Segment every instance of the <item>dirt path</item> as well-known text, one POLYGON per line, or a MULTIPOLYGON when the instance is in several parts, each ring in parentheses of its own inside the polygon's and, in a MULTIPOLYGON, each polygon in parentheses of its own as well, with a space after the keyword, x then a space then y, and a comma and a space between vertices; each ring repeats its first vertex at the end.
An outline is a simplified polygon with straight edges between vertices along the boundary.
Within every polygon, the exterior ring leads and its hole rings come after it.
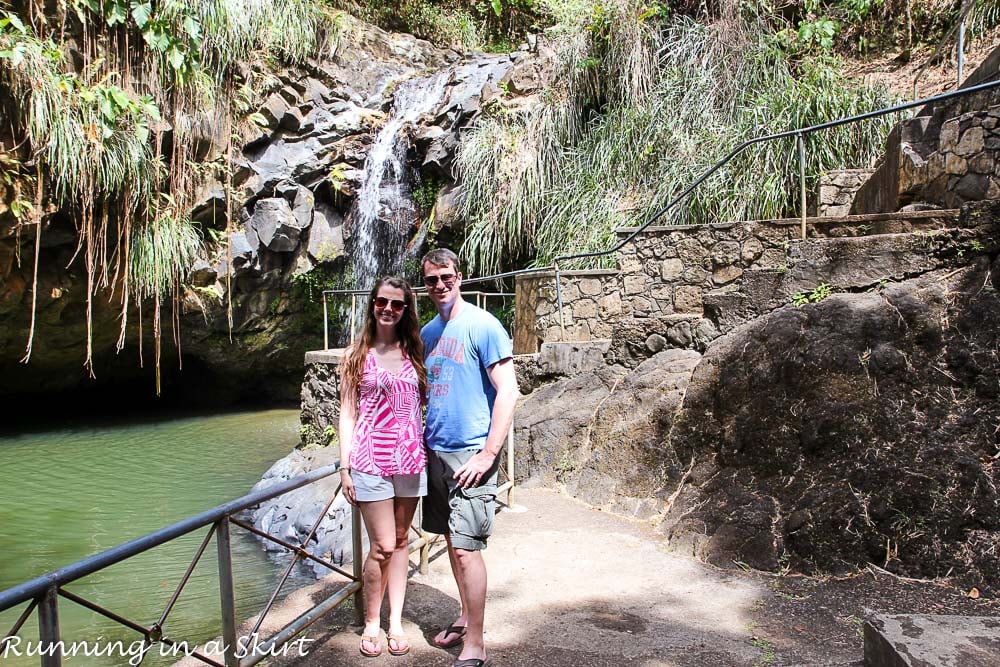
MULTIPOLYGON (((500 512, 494 537, 485 553, 491 578, 487 614, 487 639, 492 665, 721 665, 752 665, 763 653, 750 643, 750 609, 763 592, 759 584, 702 567, 693 560, 663 552, 643 527, 589 508, 553 491, 518 490, 517 502, 527 508, 523 513, 500 512)), ((321 644, 303 659, 276 661, 280 665, 449 665, 459 653, 433 648, 429 642, 438 629, 450 623, 458 612, 457 591, 440 542, 434 550, 429 575, 414 574, 410 582, 404 621, 414 647, 407 657, 362 658, 358 652, 359 631, 349 610, 336 610, 311 630, 309 637, 321 644)))
MULTIPOLYGON (((776 577, 754 572, 721 571, 662 549, 662 538, 643 525, 600 512, 551 490, 519 489, 516 501, 527 509, 523 513, 502 512, 486 556, 491 578, 487 615, 487 639, 493 667, 549 664, 566 667, 636 665, 642 666, 861 665, 862 643, 859 632, 864 609, 995 616, 997 602, 965 598, 960 590, 935 585, 903 582, 892 577, 867 572, 847 578, 776 577)), ((305 657, 284 657, 268 663, 285 667, 358 665, 385 666, 450 665, 458 654, 431 647, 430 638, 458 614, 457 593, 440 543, 434 550, 429 575, 414 574, 409 585, 404 622, 414 648, 408 656, 367 659, 358 654, 360 628, 354 626, 352 609, 337 609, 308 630, 309 652, 305 657)), ((309 603, 333 592, 340 584, 322 582, 292 595, 269 621, 288 621, 306 609, 309 603)))

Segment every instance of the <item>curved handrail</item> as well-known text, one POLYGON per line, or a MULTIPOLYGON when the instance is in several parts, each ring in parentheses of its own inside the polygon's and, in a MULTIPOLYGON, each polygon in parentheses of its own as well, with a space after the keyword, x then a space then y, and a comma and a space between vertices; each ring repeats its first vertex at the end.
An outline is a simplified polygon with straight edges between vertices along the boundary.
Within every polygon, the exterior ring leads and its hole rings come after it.
POLYGON ((793 137, 804 137, 811 133, 859 121, 882 116, 933 103, 994 88, 1000 87, 1000 79, 975 86, 881 109, 794 130, 789 130, 744 141, 736 147, 702 174, 670 202, 618 244, 608 250, 559 256, 552 261, 555 265, 568 260, 602 256, 615 252, 623 247, 636 236, 654 223, 713 174, 730 161, 745 148, 760 143, 793 137))
MULTIPOLYGON (((811 126, 758 137, 744 141, 700 175, 666 205, 614 246, 606 250, 556 256, 550 266, 522 269, 485 276, 465 279, 466 284, 496 280, 512 276, 543 273, 554 271, 556 278, 556 288, 561 324, 562 311, 559 263, 571 260, 605 256, 616 252, 657 221, 711 176, 747 147, 758 144, 793 137, 798 138, 800 162, 800 178, 803 190, 803 235, 805 231, 805 217, 804 138, 809 134, 839 126, 903 111, 999 87, 999 79, 981 84, 876 110, 821 123, 811 126)), ((368 290, 324 290, 322 294, 324 314, 324 348, 329 349, 328 330, 327 295, 366 294, 368 290)), ((421 292, 421 286, 414 289, 421 292)))

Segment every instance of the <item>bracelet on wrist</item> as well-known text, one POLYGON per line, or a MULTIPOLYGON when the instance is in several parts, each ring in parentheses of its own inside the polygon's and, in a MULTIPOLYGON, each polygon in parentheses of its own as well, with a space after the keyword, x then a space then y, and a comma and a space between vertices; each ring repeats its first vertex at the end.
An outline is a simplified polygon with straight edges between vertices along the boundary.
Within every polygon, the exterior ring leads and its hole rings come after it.
POLYGON ((352 470, 352 468, 348 467, 341 467, 340 470, 340 472, 346 472, 349 474, 351 474, 352 470))

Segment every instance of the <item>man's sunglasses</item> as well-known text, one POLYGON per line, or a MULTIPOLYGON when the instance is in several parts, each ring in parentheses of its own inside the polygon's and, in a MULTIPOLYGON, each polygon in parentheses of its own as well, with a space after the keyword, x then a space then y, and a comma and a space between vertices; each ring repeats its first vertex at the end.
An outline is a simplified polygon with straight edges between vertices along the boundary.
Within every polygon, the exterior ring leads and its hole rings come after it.
POLYGON ((388 305, 392 311, 398 313, 403 311, 407 306, 405 301, 397 299, 391 299, 381 296, 376 296, 373 302, 376 308, 385 309, 388 305))
POLYGON ((444 285, 450 287, 454 282, 456 278, 456 274, 441 274, 439 275, 434 275, 424 276, 423 280, 425 284, 430 287, 436 286, 440 280, 444 285))

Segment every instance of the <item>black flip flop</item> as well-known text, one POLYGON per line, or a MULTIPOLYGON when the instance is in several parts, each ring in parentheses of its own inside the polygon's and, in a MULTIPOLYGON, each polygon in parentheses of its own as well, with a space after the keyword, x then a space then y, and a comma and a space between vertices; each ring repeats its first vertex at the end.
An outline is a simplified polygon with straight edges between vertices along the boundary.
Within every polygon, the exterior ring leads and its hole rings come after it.
MULTIPOLYGON (((463 641, 467 631, 467 626, 462 626, 450 625, 445 631, 446 636, 452 634, 459 635, 450 641, 441 643, 432 640, 432 644, 439 648, 446 649, 454 647, 463 641)), ((476 667, 470 664, 468 667, 476 667)), ((482 667, 482 665, 477 666, 482 667)))
POLYGON ((488 664, 488 660, 479 659, 473 658, 468 659, 464 659, 455 661, 452 665, 452 667, 484 667, 488 664))

